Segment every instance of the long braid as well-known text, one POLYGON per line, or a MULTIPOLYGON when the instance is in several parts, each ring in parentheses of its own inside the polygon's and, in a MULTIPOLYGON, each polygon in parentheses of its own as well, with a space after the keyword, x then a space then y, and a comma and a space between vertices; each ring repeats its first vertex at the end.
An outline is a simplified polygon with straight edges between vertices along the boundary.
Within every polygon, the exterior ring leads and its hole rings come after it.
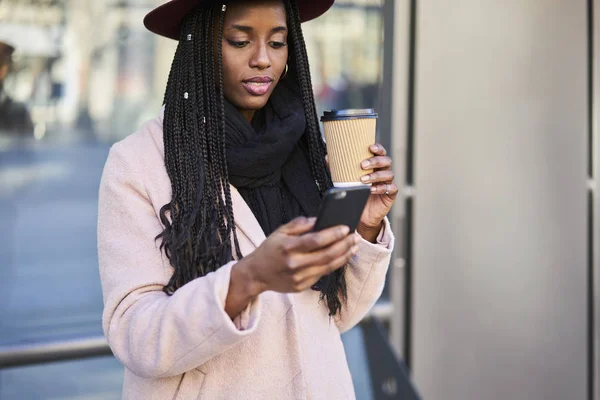
POLYGON ((161 220, 166 227, 159 237, 164 240, 161 245, 174 268, 173 276, 165 287, 165 292, 170 294, 189 281, 213 271, 231 259, 231 237, 233 230, 233 213, 227 211, 222 196, 222 187, 228 187, 228 180, 218 166, 222 164, 222 143, 215 142, 215 136, 222 136, 223 116, 214 106, 221 93, 217 91, 214 75, 214 62, 212 37, 215 9, 198 7, 184 21, 165 96, 164 136, 165 148, 165 163, 172 187, 172 201, 161 209, 161 220))
MULTIPOLYGON (((196 68, 195 83, 194 87, 199 98, 204 99, 205 94, 204 79, 197 79, 205 75, 204 65, 203 49, 207 49, 207 43, 200 38, 204 38, 204 32, 199 24, 199 13, 193 13, 194 25, 199 28, 194 30, 194 34, 191 36, 194 56, 193 63, 194 68, 196 68)), ((200 143, 202 175, 203 177, 211 170, 207 142, 207 134, 197 136, 200 143)), ((199 227, 207 227, 210 223, 211 212, 203 197, 203 202, 200 204, 199 227)), ((194 251, 198 254, 210 245, 205 236, 196 230, 194 233, 196 238, 194 251)), ((197 107, 196 113, 199 125, 204 127, 199 131, 206 132, 206 121, 207 111, 205 107, 197 107)), ((201 276, 206 273, 200 261, 196 261, 199 263, 201 276)), ((206 182, 205 177, 202 182, 206 182)))
POLYGON ((222 179, 223 191, 225 195, 225 204, 227 215, 227 223, 231 226, 236 255, 239 259, 242 257, 237 236, 234 220, 233 206, 231 196, 231 192, 228 177, 229 176, 227 162, 225 140, 225 109, 223 87, 223 68, 222 51, 223 31, 225 10, 223 9, 219 16, 218 41, 219 45, 217 49, 218 57, 218 88, 220 88, 219 102, 221 121, 220 121, 222 133, 220 136, 221 144, 221 176, 227 179, 222 179))
POLYGON ((204 159, 197 154, 202 152, 203 147, 202 142, 203 136, 201 132, 201 126, 199 122, 203 112, 202 108, 196 107, 197 102, 197 98, 201 98, 203 92, 198 90, 198 78, 201 73, 197 59, 197 52, 192 41, 187 39, 190 34, 192 39, 197 33, 194 28, 198 25, 198 13, 191 14, 190 28, 185 31, 194 33, 188 33, 185 39, 189 65, 188 72, 188 79, 190 90, 188 93, 188 101, 185 102, 187 119, 191 125, 189 131, 190 135, 187 139, 189 140, 191 149, 197 150, 196 154, 190 155, 189 176, 194 177, 195 186, 192 186, 195 196, 195 203, 200 205, 193 208, 193 212, 189 215, 189 220, 194 222, 190 228, 191 236, 189 244, 190 258, 194 264, 198 265, 198 270, 188 269, 187 279, 192 280, 204 274, 204 267, 199 256, 202 249, 200 245, 201 234, 198 228, 206 225, 205 201, 203 196, 204 190, 200 190, 198 185, 203 179, 203 172, 207 167, 200 161, 204 159))
MULTIPOLYGON (((203 71, 202 77, 205 78, 205 89, 211 101, 207 101, 207 127, 207 141, 209 157, 214 161, 210 164, 211 175, 212 195, 210 199, 216 206, 213 210, 219 240, 222 244, 214 249, 218 258, 231 258, 231 240, 232 224, 225 219, 226 211, 223 198, 223 179, 229 187, 228 177, 224 175, 220 167, 222 163, 221 156, 221 148, 225 144, 220 142, 219 138, 224 135, 224 116, 216 106, 217 101, 222 95, 222 89, 215 80, 215 58, 214 47, 215 39, 214 34, 215 8, 210 6, 207 10, 207 19, 213 23, 205 24, 203 37, 206 47, 211 49, 210 54, 204 54, 203 71)), ((219 19, 223 16, 221 11, 219 19)))
MULTIPOLYGON (((164 290, 169 295, 188 282, 213 271, 233 259, 233 251, 238 259, 242 257, 236 232, 227 165, 225 141, 225 115, 223 87, 222 43, 224 11, 214 6, 199 6, 185 18, 169 76, 165 97, 164 130, 165 164, 171 182, 172 200, 161 208, 160 217, 165 229, 156 239, 162 239, 161 247, 175 270, 164 290), (214 29, 214 22, 218 20, 218 31, 214 29)), ((326 152, 320 132, 304 39, 301 29, 298 9, 295 0, 284 0, 288 19, 288 30, 291 38, 290 75, 297 77, 307 125, 305 136, 308 144, 310 167, 317 186, 322 194, 333 184, 324 160, 326 152)), ((343 267, 327 278, 328 284, 322 287, 321 298, 326 300, 331 315, 338 314, 347 295, 343 267)))
POLYGON ((288 18, 289 30, 292 34, 293 46, 293 50, 292 54, 295 62, 294 68, 300 88, 303 106, 305 111, 308 135, 309 151, 312 171, 322 193, 332 186, 330 174, 324 162, 326 151, 324 143, 321 136, 311 80, 309 63, 303 34, 301 28, 299 11, 295 0, 287 0, 284 2, 288 18))
MULTIPOLYGON (((218 87, 214 79, 217 73, 221 75, 220 59, 217 72, 215 69, 215 60, 211 60, 209 73, 213 79, 211 87, 214 91, 214 98, 217 101, 211 102, 213 119, 211 121, 214 128, 214 134, 210 136, 210 141, 211 145, 210 149, 216 160, 221 161, 214 164, 215 172, 215 178, 214 183, 216 192, 220 194, 217 199, 218 204, 219 232, 224 241, 228 234, 226 228, 225 213, 227 212, 222 195, 224 190, 224 184, 223 180, 227 178, 224 174, 222 165, 225 161, 222 156, 222 152, 225 146, 224 137, 224 112, 220 106, 223 95, 222 87, 218 87)), ((210 28, 210 33, 209 40, 214 43, 215 41, 214 35, 215 30, 210 28)), ((219 21, 224 14, 221 10, 219 17, 219 21)), ((221 42, 219 42, 218 49, 221 49, 221 42)), ((222 34, 219 30, 219 36, 222 34)))
MULTIPOLYGON (((304 108, 307 127, 307 137, 310 161, 312 172, 321 193, 333 186, 330 174, 325 162, 326 149, 321 135, 312 87, 308 58, 300 21, 299 11, 295 0, 285 0, 284 3, 288 17, 288 29, 291 35, 293 43, 292 57, 295 64, 291 69, 295 74, 299 84, 304 108)), ((331 315, 335 315, 341 311, 342 303, 347 297, 347 291, 345 275, 345 267, 342 267, 320 281, 321 299, 325 299, 331 315)))

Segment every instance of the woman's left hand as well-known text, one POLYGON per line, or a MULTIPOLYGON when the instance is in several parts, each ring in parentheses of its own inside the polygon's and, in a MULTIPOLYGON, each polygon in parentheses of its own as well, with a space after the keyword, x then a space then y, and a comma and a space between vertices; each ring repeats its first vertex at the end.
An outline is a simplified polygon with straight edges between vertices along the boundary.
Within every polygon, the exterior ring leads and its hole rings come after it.
POLYGON ((375 144, 370 146, 370 150, 374 156, 362 162, 361 167, 365 170, 374 169, 372 173, 364 175, 361 179, 363 183, 367 183, 372 184, 370 195, 362 215, 357 230, 360 235, 366 240, 374 243, 382 227, 383 219, 389 212, 396 199, 399 190, 393 181, 395 176, 392 170, 392 159, 386 155, 386 149, 380 144, 375 144))

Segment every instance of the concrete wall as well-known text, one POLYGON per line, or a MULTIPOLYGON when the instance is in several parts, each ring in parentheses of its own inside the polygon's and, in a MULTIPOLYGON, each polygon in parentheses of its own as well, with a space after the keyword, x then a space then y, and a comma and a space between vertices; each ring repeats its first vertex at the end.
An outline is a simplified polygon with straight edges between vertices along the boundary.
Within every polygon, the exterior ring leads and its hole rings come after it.
POLYGON ((587 160, 588 152, 587 5, 585 1, 483 0, 442 1, 418 1, 415 106, 415 190, 413 282, 412 373, 425 400, 502 399, 587 399, 587 160))

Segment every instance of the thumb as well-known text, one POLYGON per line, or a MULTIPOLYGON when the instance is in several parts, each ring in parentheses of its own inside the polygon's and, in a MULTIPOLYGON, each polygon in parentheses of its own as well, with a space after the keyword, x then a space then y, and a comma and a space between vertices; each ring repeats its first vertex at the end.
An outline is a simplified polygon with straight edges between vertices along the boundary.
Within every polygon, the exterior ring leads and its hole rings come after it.
POLYGON ((297 217, 288 223, 280 227, 278 231, 288 235, 299 235, 307 232, 311 230, 316 222, 316 218, 312 217, 311 218, 303 217, 297 217))

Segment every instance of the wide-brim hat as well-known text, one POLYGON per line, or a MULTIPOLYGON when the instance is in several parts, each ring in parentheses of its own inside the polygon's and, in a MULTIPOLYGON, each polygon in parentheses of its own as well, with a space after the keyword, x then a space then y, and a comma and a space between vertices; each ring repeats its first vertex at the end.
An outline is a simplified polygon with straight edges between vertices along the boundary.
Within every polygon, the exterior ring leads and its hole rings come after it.
MULTIPOLYGON (((149 31, 172 39, 179 40, 180 34, 180 28, 184 18, 194 8, 198 5, 204 3, 215 3, 215 0, 170 0, 170 1, 157 7, 146 15, 144 19, 144 24, 149 31)), ((326 12, 333 4, 335 0, 297 0, 301 22, 305 22, 316 18, 326 12)), ((224 1, 225 5, 228 2, 224 1)))

